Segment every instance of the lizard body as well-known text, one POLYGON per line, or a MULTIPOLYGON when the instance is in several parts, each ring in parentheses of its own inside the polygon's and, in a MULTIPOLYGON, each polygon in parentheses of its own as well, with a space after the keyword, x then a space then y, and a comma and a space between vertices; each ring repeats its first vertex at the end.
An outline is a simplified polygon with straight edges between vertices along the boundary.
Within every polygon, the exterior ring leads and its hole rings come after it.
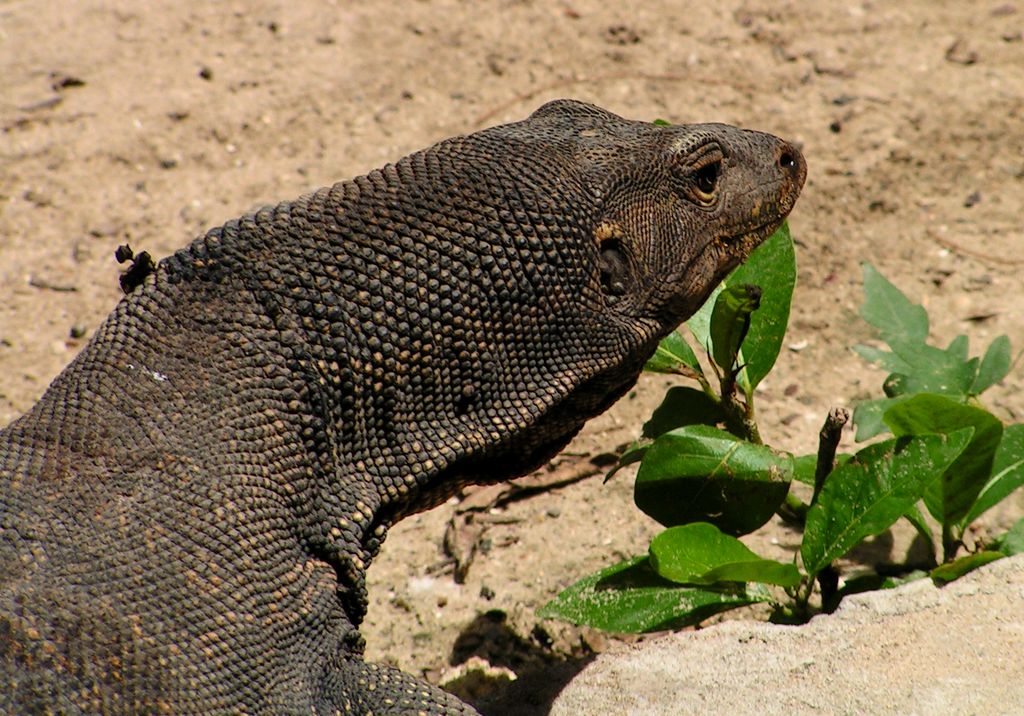
POLYGON ((452 697, 394 669, 364 663, 358 628, 366 609, 364 576, 391 523, 449 497, 463 484, 503 480, 526 473, 553 457, 583 425, 629 389, 660 339, 698 308, 714 286, 784 219, 802 188, 806 168, 798 150, 773 136, 720 125, 659 126, 629 121, 590 105, 565 100, 548 103, 526 120, 447 140, 364 176, 231 221, 163 260, 131 290, 34 408, 0 432, 0 711, 34 713, 474 713, 452 697))

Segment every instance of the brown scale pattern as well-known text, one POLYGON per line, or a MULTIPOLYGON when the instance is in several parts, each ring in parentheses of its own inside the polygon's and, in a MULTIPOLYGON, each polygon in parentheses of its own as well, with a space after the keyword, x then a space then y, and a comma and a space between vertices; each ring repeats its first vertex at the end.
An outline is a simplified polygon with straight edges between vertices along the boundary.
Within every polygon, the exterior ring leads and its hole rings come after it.
POLYGON ((53 713, 472 713, 454 698, 393 669, 363 663, 359 625, 366 609, 365 570, 394 520, 439 502, 466 483, 504 480, 541 465, 632 385, 658 340, 696 309, 716 283, 780 223, 798 196, 806 170, 798 151, 772 136, 719 125, 661 127, 625 120, 590 105, 560 100, 520 122, 449 140, 372 173, 226 223, 165 260, 121 303, 33 410, 0 433, 0 711, 53 713), (711 156, 715 186, 701 194, 699 176, 711 156))

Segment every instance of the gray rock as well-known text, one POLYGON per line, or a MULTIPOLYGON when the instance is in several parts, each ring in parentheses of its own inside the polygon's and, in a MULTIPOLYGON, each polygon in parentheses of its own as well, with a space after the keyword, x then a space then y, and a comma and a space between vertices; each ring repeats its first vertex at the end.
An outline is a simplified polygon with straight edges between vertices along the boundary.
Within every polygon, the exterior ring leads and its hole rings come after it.
POLYGON ((869 593, 847 599, 834 615, 817 617, 805 626, 793 627, 754 622, 727 622, 696 632, 687 632, 606 653, 585 668, 560 694, 550 712, 551 716, 610 713, 656 715, 700 713, 813 714, 1024 714, 1024 559, 1023 555, 995 562, 941 589, 924 579, 893 590, 869 593))

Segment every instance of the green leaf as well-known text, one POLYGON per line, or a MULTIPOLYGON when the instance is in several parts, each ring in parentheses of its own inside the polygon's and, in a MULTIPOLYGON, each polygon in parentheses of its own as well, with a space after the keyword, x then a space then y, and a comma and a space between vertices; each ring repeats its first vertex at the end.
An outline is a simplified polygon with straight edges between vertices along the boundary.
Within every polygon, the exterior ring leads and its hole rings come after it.
POLYGON ((916 503, 903 515, 917 532, 919 537, 925 542, 927 552, 934 562, 936 552, 936 545, 934 536, 931 527, 916 503))
POLYGON ((685 325, 693 336, 697 345, 709 355, 712 349, 711 332, 711 316, 718 296, 727 284, 723 280, 711 293, 703 305, 687 320, 685 325))
POLYGON ((913 303, 894 285, 883 276, 870 264, 865 262, 862 266, 864 281, 865 301, 861 309, 861 315, 870 324, 879 330, 880 335, 891 345, 891 337, 915 343, 924 343, 927 337, 929 324, 927 313, 923 307, 913 303))
POLYGON ((802 578, 798 569, 793 563, 784 563, 764 558, 759 558, 748 562, 739 562, 724 564, 706 573, 703 577, 707 584, 726 582, 756 582, 792 588, 798 586, 802 578))
POLYGON ((646 453, 650 445, 649 442, 636 441, 625 449, 619 457, 618 461, 605 476, 604 481, 606 482, 612 478, 618 471, 630 465, 641 461, 646 453))
POLYGON ((711 523, 700 522, 669 528, 655 537, 650 546, 651 565, 659 575, 677 583, 705 585, 723 581, 747 582, 754 581, 793 588, 800 583, 800 575, 795 565, 762 558, 737 539, 722 532, 711 523))
POLYGON ((745 562, 758 559, 758 555, 736 538, 723 533, 715 526, 706 522, 697 522, 665 529, 652 540, 649 551, 652 567, 661 576, 678 583, 697 583, 705 573, 719 566, 733 562, 745 562))
POLYGON ((958 360, 964 362, 968 361, 969 340, 966 335, 961 334, 952 340, 946 350, 946 352, 953 356, 958 360))
POLYGON ((658 126, 663 126, 667 127, 672 126, 670 122, 660 118, 652 120, 652 124, 658 126))
POLYGON ((922 496, 930 483, 941 475, 967 445, 971 431, 965 430, 947 435, 928 435, 910 438, 894 439, 868 446, 857 453, 850 462, 836 469, 829 475, 815 505, 808 510, 801 553, 807 574, 815 575, 831 562, 843 555, 864 539, 881 533, 908 511, 922 496))
POLYGON ((916 395, 888 410, 883 418, 895 436, 934 434, 949 434, 965 428, 973 428, 973 434, 967 447, 944 472, 942 479, 930 485, 924 495, 925 504, 932 516, 942 524, 949 525, 957 523, 966 516, 991 475, 994 456, 1003 434, 1003 424, 994 416, 985 410, 960 403, 948 397, 926 393, 916 395))
POLYGON ((909 369, 900 381, 900 392, 891 394, 910 394, 927 392, 954 396, 962 399, 969 395, 978 373, 979 358, 973 358, 964 362, 954 354, 927 344, 918 344, 889 337, 889 342, 895 353, 909 365, 909 369))
POLYGON ((727 286, 750 284, 758 285, 762 290, 760 308, 751 315, 749 327, 738 357, 738 362, 745 366, 738 378, 738 383, 749 396, 773 366, 780 352, 788 321, 796 277, 795 252, 787 223, 783 223, 776 232, 755 249, 747 260, 727 277, 711 294, 705 303, 686 323, 697 344, 711 354, 713 350, 712 331, 712 313, 720 292, 727 286))
POLYGON ((1005 428, 993 459, 991 475, 981 490, 976 500, 962 521, 960 526, 965 527, 1024 484, 1024 424, 1013 424, 1005 428))
POLYGON ((967 573, 984 565, 1005 557, 1004 553, 996 551, 983 551, 967 555, 953 561, 941 565, 930 571, 929 576, 937 583, 941 585, 955 580, 967 573))
MULTIPOLYGON (((925 393, 933 393, 951 396, 963 401, 980 393, 1003 378, 1010 369, 1011 360, 1009 340, 1001 335, 989 347, 983 359, 968 357, 968 340, 966 336, 958 336, 944 349, 927 344, 928 318, 922 306, 909 302, 904 294, 868 264, 864 264, 864 280, 865 300, 860 314, 877 330, 892 352, 866 345, 855 346, 854 350, 864 358, 891 372, 883 386, 887 396, 893 397, 925 393)), ((876 421, 863 430, 865 435, 879 427, 876 421)), ((858 437, 862 431, 858 423, 858 437)), ((878 416, 865 414, 865 418, 878 416)))
POLYGON ((878 348, 864 344, 858 344, 853 346, 853 350, 865 360, 882 368, 892 372, 905 374, 911 371, 912 367, 905 361, 894 353, 878 348))
POLYGON ((854 409, 853 421, 856 426, 855 440, 861 442, 889 431, 883 419, 884 414, 892 407, 908 399, 909 395, 893 398, 887 398, 858 402, 854 409))
POLYGON ((865 301, 860 312, 865 320, 877 329, 881 337, 891 347, 891 352, 865 345, 854 346, 854 350, 864 358, 891 372, 884 385, 886 394, 891 397, 927 392, 948 395, 963 399, 972 394, 972 388, 978 380, 979 358, 967 359, 968 342, 964 335, 954 339, 945 350, 927 344, 928 318, 923 307, 908 300, 904 294, 868 264, 863 264, 865 301))
POLYGON ((634 499, 641 510, 667 527, 694 522, 710 522, 729 534, 743 534, 753 531, 769 520, 786 496, 793 470, 791 456, 777 453, 765 446, 742 441, 726 432, 710 426, 692 425, 663 434, 654 441, 644 458, 637 476, 634 499))
MULTIPOLYGON (((794 458, 794 467, 793 478, 797 481, 812 487, 815 485, 815 479, 817 464, 817 454, 809 454, 794 458)), ((841 453, 836 455, 835 460, 835 467, 840 466, 850 461, 853 456, 849 454, 841 453)))
POLYGON ((972 395, 978 395, 988 388, 1002 380, 1009 372, 1011 365, 1011 349, 1010 342, 1007 336, 1001 335, 990 344, 983 358, 975 380, 970 390, 972 395))
POLYGON ((977 376, 979 359, 961 360, 956 353, 890 335, 887 340, 893 349, 892 353, 864 345, 854 346, 854 350, 864 358, 892 372, 886 379, 884 387, 886 394, 890 397, 926 392, 942 394, 963 398, 969 395, 977 376))
POLYGON ((813 487, 815 483, 815 479, 817 459, 817 454, 809 454, 794 458, 794 469, 793 478, 802 483, 813 487))
POLYGON ((673 331, 660 342, 655 353, 644 366, 644 370, 650 372, 688 375, 692 372, 699 374, 703 372, 697 358, 692 349, 683 337, 678 331, 673 331))
POLYGON ((750 317, 750 324, 738 358, 739 363, 744 366, 739 382, 749 397, 774 365, 781 350, 788 323, 796 280, 796 260, 794 247, 787 223, 783 223, 774 233, 752 252, 750 258, 727 278, 728 285, 757 284, 762 290, 760 306, 750 317))
POLYGON ((614 632, 639 633, 684 627, 697 624, 718 613, 770 599, 769 595, 756 593, 733 586, 715 588, 707 587, 683 587, 662 578, 654 572, 646 555, 604 569, 581 580, 564 591, 538 611, 540 618, 553 618, 614 632))
POLYGON ((719 402, 703 391, 688 387, 678 386, 668 390, 659 406, 643 426, 643 437, 655 438, 667 432, 684 426, 697 424, 714 425, 725 421, 726 417, 719 402))
POLYGON ((998 538, 995 542, 995 546, 998 551, 1008 556, 1012 556, 1016 554, 1024 553, 1024 517, 1009 530, 998 538))
POLYGON ((718 296, 712 311, 711 326, 712 356, 716 363, 725 372, 733 371, 741 345, 746 336, 751 320, 751 314, 759 308, 761 297, 761 290, 758 286, 750 284, 727 286, 718 296))
POLYGON ((889 398, 894 398, 913 394, 914 391, 910 389, 911 378, 907 375, 902 373, 891 373, 886 378, 882 386, 884 394, 889 398))

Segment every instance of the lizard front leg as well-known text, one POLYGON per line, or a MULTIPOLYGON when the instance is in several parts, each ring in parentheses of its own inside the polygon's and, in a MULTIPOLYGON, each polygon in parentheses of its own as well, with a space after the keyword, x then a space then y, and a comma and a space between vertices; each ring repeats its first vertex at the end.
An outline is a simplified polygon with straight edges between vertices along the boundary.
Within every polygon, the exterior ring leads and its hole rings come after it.
POLYGON ((341 655, 328 666, 322 678, 319 696, 315 703, 315 714, 350 714, 382 716, 479 716, 477 711, 443 690, 391 667, 364 662, 354 653, 341 655))

